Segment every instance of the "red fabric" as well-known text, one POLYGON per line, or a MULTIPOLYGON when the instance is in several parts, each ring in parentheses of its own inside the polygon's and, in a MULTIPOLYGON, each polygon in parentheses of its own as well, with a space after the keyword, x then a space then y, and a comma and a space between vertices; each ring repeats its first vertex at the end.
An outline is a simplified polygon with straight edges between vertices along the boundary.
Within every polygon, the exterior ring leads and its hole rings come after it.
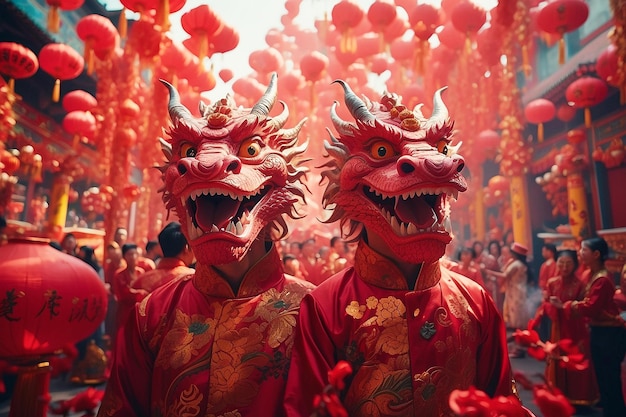
POLYGON ((137 260, 137 266, 141 268, 146 272, 151 271, 156 269, 156 265, 154 261, 151 259, 143 257, 139 257, 137 260))
POLYGON ((607 270, 602 270, 593 275, 585 290, 585 298, 581 301, 572 301, 565 303, 564 308, 567 314, 581 315, 590 319, 590 325, 607 326, 622 326, 623 322, 619 318, 619 310, 614 300, 616 288, 607 270))
POLYGON ((133 285, 133 288, 146 290, 148 292, 152 292, 157 288, 177 278, 181 278, 187 275, 192 275, 195 273, 195 269, 189 267, 181 260, 177 258, 162 258, 155 270, 148 271, 140 276, 133 285))
POLYGON ((465 268, 461 263, 453 265, 449 269, 452 271, 460 274, 471 279, 476 282, 484 288, 485 288, 485 285, 482 274, 478 269, 471 267, 465 268))
POLYGON ((330 278, 303 299, 288 381, 285 405, 289 417, 309 417, 313 409, 314 398, 326 387, 328 373, 339 360, 347 360, 354 370, 341 397, 350 417, 371 416, 438 416, 450 414, 448 396, 454 389, 474 386, 492 395, 509 395, 513 392, 511 367, 509 362, 504 324, 490 296, 478 284, 440 267, 439 262, 423 266, 414 291, 409 290, 402 274, 392 262, 370 249, 364 242, 360 242, 355 258, 355 266, 330 278), (430 338, 422 336, 430 327, 435 331, 430 338))
POLYGON ((551 259, 547 259, 549 260, 544 261, 540 267, 539 274, 539 279, 538 284, 540 289, 545 290, 549 279, 554 277, 558 275, 557 266, 555 260, 551 259))
POLYGON ((138 276, 144 273, 144 270, 136 266, 133 276, 127 268, 119 270, 115 275, 113 279, 112 292, 117 302, 116 328, 118 331, 127 320, 135 304, 139 301, 141 301, 147 292, 134 289, 132 287, 138 276))
POLYGON ((281 261, 276 250, 272 251, 249 270, 235 294, 226 280, 213 268, 199 265, 195 275, 171 282, 155 290, 138 305, 118 341, 115 361, 99 416, 143 416, 192 415, 283 416, 282 402, 297 316, 301 298, 313 288, 308 282, 283 275, 281 261))

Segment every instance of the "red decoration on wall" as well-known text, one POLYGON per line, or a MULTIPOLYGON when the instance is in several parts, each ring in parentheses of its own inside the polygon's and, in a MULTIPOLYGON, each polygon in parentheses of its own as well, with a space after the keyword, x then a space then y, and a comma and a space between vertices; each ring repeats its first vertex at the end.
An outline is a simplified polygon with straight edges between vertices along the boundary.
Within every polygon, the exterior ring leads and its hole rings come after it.
POLYGON ((543 123, 550 121, 555 117, 556 111, 555 105, 549 100, 541 98, 529 102, 525 107, 524 112, 527 121, 534 124, 538 124, 538 138, 539 142, 543 142, 544 134, 543 123))
POLYGON ((555 34, 559 36, 559 64, 565 63, 565 42, 562 35, 578 28, 587 20, 589 13, 589 8, 584 0, 550 0, 545 2, 538 12, 536 22, 540 29, 550 34, 555 34))
POLYGON ((567 87, 565 95, 568 102, 572 103, 574 107, 580 108, 584 108, 585 114, 585 127, 591 127, 591 118, 590 107, 594 106, 602 102, 608 96, 608 87, 605 81, 598 78, 588 76, 584 76, 573 82, 567 87))
POLYGON ((82 73, 84 66, 84 61, 81 55, 68 45, 59 43, 51 43, 44 46, 39 53, 39 62, 42 70, 52 76, 55 80, 55 85, 53 91, 52 98, 53 102, 58 102, 60 97, 60 81, 72 79, 77 77, 82 73))

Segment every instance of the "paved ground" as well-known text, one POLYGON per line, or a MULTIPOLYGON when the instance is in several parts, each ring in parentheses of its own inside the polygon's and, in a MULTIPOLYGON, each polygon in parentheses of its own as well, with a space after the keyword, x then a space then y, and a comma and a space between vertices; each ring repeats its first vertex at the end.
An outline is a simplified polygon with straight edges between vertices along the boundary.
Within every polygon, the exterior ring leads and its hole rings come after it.
MULTIPOLYGON (((60 377, 51 380, 50 391, 52 398, 52 402, 59 401, 71 398, 78 393, 86 389, 84 386, 77 386, 67 381, 60 377)), ((534 381, 538 382, 541 380, 536 376, 544 372, 544 363, 528 357, 520 359, 512 358, 511 360, 514 370, 523 372, 534 381)), ((532 392, 520 389, 520 396, 525 406, 535 413, 537 417, 550 417, 548 416, 542 416, 532 399, 532 392)), ((0 400, 0 417, 8 417, 10 406, 10 399, 0 400)), ((584 413, 576 414, 577 417, 600 417, 601 413, 597 408, 592 408, 584 413)), ((81 417, 85 413, 74 413, 67 417, 81 417)), ((96 388, 104 389, 104 384, 96 388)), ((48 416, 54 416, 50 412, 48 416)))

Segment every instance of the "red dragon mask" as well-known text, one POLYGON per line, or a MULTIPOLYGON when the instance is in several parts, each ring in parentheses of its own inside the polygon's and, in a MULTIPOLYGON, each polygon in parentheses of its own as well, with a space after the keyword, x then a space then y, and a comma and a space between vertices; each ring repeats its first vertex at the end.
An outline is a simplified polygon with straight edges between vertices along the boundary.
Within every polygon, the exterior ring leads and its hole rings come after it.
POLYGON ((254 240, 258 238, 280 238, 289 231, 284 217, 300 218, 296 205, 305 203, 301 178, 307 171, 296 158, 306 150, 307 142, 297 146, 298 136, 306 118, 290 129, 283 129, 289 114, 287 106, 282 101, 283 111, 275 117, 269 116, 277 96, 277 77, 274 73, 265 93, 251 109, 238 107, 229 96, 208 107, 200 102, 200 118, 195 117, 181 104, 179 95, 173 86, 165 82, 170 94, 169 111, 172 125, 167 133, 171 139, 161 142, 167 161, 161 170, 164 183, 163 198, 167 209, 175 211, 199 264, 220 265, 238 261, 244 257, 254 240))
POLYGON ((360 100, 343 80, 336 80, 344 89, 345 104, 356 122, 343 121, 336 113, 337 101, 332 106, 329 114, 339 136, 335 138, 329 129, 330 143, 324 143, 330 159, 324 166, 327 170, 322 173, 328 184, 324 193, 324 206, 333 210, 328 222, 341 220, 342 230, 352 239, 357 238, 363 227, 381 237, 399 260, 411 263, 434 262, 442 256, 451 238, 449 211, 449 198, 455 198, 468 187, 461 173, 465 160, 456 152, 461 145, 451 146, 453 125, 441 97, 442 90, 435 92, 433 113, 428 120, 423 116, 419 105, 412 111, 406 108, 396 94, 385 94, 379 103, 360 100))

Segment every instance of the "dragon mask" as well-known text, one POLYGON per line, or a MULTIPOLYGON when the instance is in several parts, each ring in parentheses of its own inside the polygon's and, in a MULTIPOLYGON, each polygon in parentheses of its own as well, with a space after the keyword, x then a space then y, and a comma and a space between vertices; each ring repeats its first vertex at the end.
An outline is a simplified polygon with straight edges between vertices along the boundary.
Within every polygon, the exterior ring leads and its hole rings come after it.
POLYGON ((167 132, 169 140, 160 140, 167 160, 161 169, 164 186, 162 192, 167 211, 174 210, 199 264, 219 265, 241 260, 256 238, 280 238, 288 232, 286 217, 299 218, 297 206, 305 202, 301 180, 307 169, 300 166, 300 155, 305 151, 307 143, 298 145, 298 135, 306 119, 301 120, 294 128, 283 128, 289 115, 288 107, 281 101, 283 111, 275 117, 268 116, 276 101, 277 91, 277 75, 273 74, 265 93, 252 108, 236 107, 230 95, 210 106, 200 103, 201 118, 195 117, 181 104, 179 95, 173 86, 165 82, 170 94, 169 111, 172 125, 167 132))
POLYGON ((411 263, 434 262, 442 256, 451 238, 449 200, 468 188, 462 173, 464 159, 456 153, 461 144, 452 147, 453 122, 449 119, 447 109, 441 98, 442 89, 435 93, 432 116, 428 119, 423 116, 420 105, 413 110, 406 108, 396 94, 385 94, 378 103, 357 97, 346 82, 337 80, 344 90, 345 105, 356 122, 343 121, 336 112, 337 102, 332 105, 330 115, 338 137, 329 130, 330 142, 324 142, 329 159, 322 174, 327 183, 322 204, 333 211, 327 222, 341 221, 342 230, 352 239, 358 237, 363 226, 383 239, 398 259, 411 263))

